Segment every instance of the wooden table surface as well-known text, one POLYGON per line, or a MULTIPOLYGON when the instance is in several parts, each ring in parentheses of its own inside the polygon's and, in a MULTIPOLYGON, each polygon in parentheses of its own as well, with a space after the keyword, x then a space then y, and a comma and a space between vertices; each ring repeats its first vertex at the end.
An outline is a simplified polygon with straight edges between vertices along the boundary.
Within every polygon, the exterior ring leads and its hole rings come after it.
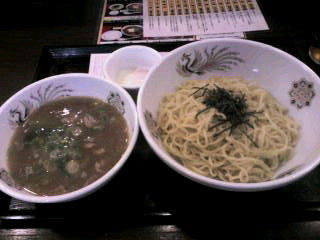
MULTIPOLYGON (((20 3, 12 2, 0 7, 3 13, 0 17, 0 104, 15 92, 33 81, 43 46, 78 45, 96 44, 103 4, 103 0, 84 0, 80 1, 72 0, 30 0, 20 3)), ((27 224, 16 225, 4 224, 0 217, 0 239, 111 239, 123 239, 132 240, 141 239, 156 240, 213 239, 233 239, 237 238, 252 239, 306 239, 311 240, 320 238, 320 212, 317 208, 312 212, 313 216, 306 216, 300 219, 285 222, 277 221, 278 216, 274 216, 275 221, 267 222, 241 222, 241 216, 237 216, 236 221, 231 214, 220 221, 214 217, 205 221, 198 219, 193 219, 177 224, 172 217, 172 223, 152 222, 143 222, 133 219, 113 222, 107 215, 99 220, 81 219, 81 214, 76 224, 69 222, 62 223, 53 219, 47 219, 42 225, 40 220, 33 224, 31 216, 27 224), (100 222, 96 226, 93 222, 100 222)), ((293 41, 308 43, 311 37, 312 32, 318 30, 314 1, 306 0, 299 4, 287 1, 260 0, 259 2, 270 27, 270 31, 259 33, 248 33, 247 37, 251 39, 268 38, 281 38, 285 36, 293 41)), ((317 70, 317 66, 306 59, 313 69, 317 70)), ((10 222, 9 216, 0 216, 8 222, 10 222)), ((0 200, 0 210, 5 204, 0 200)))

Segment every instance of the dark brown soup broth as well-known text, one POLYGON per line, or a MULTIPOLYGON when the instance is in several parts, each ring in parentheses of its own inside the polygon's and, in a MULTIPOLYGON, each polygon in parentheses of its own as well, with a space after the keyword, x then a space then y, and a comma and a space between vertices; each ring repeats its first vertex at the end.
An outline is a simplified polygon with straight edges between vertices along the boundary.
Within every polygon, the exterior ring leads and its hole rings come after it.
POLYGON ((93 182, 99 178, 112 168, 121 157, 128 144, 129 137, 127 125, 126 121, 118 110, 112 106, 98 99, 89 97, 67 97, 55 101, 49 102, 33 112, 27 119, 27 121, 16 129, 8 151, 9 170, 12 177, 16 183, 33 193, 40 195, 57 195, 77 190, 93 182))

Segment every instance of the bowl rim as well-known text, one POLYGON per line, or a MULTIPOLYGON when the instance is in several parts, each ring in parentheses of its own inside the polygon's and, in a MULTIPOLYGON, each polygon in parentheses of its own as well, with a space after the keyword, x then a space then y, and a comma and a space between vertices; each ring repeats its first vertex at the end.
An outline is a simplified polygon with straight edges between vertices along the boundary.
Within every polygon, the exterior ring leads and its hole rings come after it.
POLYGON ((316 157, 314 161, 300 169, 299 169, 293 174, 285 176, 279 179, 273 179, 269 181, 256 183, 236 183, 223 181, 200 175, 185 167, 179 163, 167 152, 159 147, 149 130, 145 121, 142 103, 142 97, 148 81, 153 74, 167 59, 180 52, 186 49, 193 48, 194 46, 218 43, 230 43, 245 44, 273 51, 289 59, 289 60, 298 64, 311 76, 320 84, 320 78, 313 70, 304 63, 290 54, 282 50, 267 44, 251 40, 230 38, 221 38, 219 39, 209 39, 191 43, 182 46, 172 51, 162 59, 161 63, 150 71, 147 76, 139 91, 137 99, 137 105, 138 117, 141 130, 149 145, 162 161, 175 171, 191 180, 210 187, 225 190, 243 192, 261 191, 279 188, 295 181, 306 175, 319 165, 320 161, 320 154, 316 157))
POLYGON ((143 83, 142 84, 138 84, 131 86, 129 86, 125 84, 121 84, 117 82, 113 79, 110 76, 107 71, 107 68, 110 63, 114 58, 120 56, 118 55, 124 54, 122 53, 131 49, 135 49, 140 50, 147 52, 148 52, 155 57, 158 58, 159 62, 158 64, 156 64, 150 68, 149 73, 155 67, 161 62, 162 56, 159 52, 152 48, 147 46, 139 45, 130 45, 132 46, 128 46, 122 47, 112 52, 104 62, 102 66, 103 77, 107 80, 111 81, 124 88, 130 90, 139 89, 143 83))
POLYGON ((139 131, 138 116, 137 117, 136 105, 131 97, 128 92, 118 85, 110 81, 105 80, 85 73, 67 73, 48 77, 30 84, 20 90, 14 94, 0 106, 0 115, 6 109, 9 104, 16 100, 24 92, 43 84, 57 80, 62 80, 68 78, 72 79, 75 78, 91 78, 86 80, 100 82, 106 85, 106 86, 110 85, 116 89, 122 94, 127 101, 129 106, 133 113, 133 126, 131 136, 127 148, 121 157, 113 167, 106 173, 98 179, 92 183, 86 186, 75 191, 59 195, 51 196, 47 196, 27 195, 13 190, 0 181, 0 191, 1 191, 12 197, 23 201, 35 203, 53 203, 64 202, 73 200, 84 197, 104 186, 107 182, 113 178, 116 173, 120 170, 125 163, 129 157, 136 143, 139 131))

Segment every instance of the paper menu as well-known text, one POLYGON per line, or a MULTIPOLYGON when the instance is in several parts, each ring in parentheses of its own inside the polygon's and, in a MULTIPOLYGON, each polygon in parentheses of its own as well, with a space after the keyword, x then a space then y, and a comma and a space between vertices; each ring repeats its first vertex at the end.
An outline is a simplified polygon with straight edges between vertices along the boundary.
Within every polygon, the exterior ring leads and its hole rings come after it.
POLYGON ((198 35, 224 33, 265 30, 269 29, 256 0, 143 0, 143 7, 144 37, 152 37, 198 35))

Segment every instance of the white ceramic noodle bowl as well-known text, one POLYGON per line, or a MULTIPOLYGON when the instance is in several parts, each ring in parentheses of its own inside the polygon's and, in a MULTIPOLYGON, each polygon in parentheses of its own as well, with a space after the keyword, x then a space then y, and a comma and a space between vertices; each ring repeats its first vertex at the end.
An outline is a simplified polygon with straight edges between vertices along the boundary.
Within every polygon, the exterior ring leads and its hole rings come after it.
POLYGON ((320 114, 318 106, 320 99, 320 79, 309 67, 294 57, 281 50, 262 43, 247 40, 226 38, 201 41, 185 45, 173 51, 163 59, 161 63, 149 73, 146 80, 140 90, 138 97, 138 116, 142 131, 149 144, 156 153, 168 166, 189 179, 208 186, 225 190, 240 191, 257 191, 271 189, 284 186, 304 176, 316 167, 320 161, 320 129, 317 125, 320 121, 320 114), (202 176, 186 168, 179 163, 163 148, 157 132, 154 127, 159 103, 164 95, 174 92, 177 86, 190 79, 208 79, 212 76, 240 76, 268 90, 284 106, 288 109, 290 113, 301 125, 299 142, 296 147, 294 157, 278 170, 273 180, 259 183, 230 183, 202 176), (203 67, 208 61, 212 63, 210 68, 203 67), (223 66, 218 69, 213 66, 223 66))
POLYGON ((38 81, 22 89, 5 102, 0 109, 0 127, 1 131, 0 144, 0 190, 13 197, 27 202, 44 203, 48 203, 68 201, 86 196, 104 185, 117 173, 127 160, 136 142, 139 129, 135 103, 127 92, 122 88, 114 83, 85 74, 78 73, 72 74, 64 74, 51 77, 38 81), (56 196, 39 196, 33 195, 22 189, 13 182, 8 173, 7 152, 12 134, 13 135, 15 126, 19 120, 23 120, 28 107, 31 111, 46 102, 65 95, 76 96, 88 96, 98 98, 109 103, 118 109, 123 115, 128 125, 130 137, 127 149, 123 154, 120 160, 116 163, 114 167, 96 181, 76 191, 56 196))

